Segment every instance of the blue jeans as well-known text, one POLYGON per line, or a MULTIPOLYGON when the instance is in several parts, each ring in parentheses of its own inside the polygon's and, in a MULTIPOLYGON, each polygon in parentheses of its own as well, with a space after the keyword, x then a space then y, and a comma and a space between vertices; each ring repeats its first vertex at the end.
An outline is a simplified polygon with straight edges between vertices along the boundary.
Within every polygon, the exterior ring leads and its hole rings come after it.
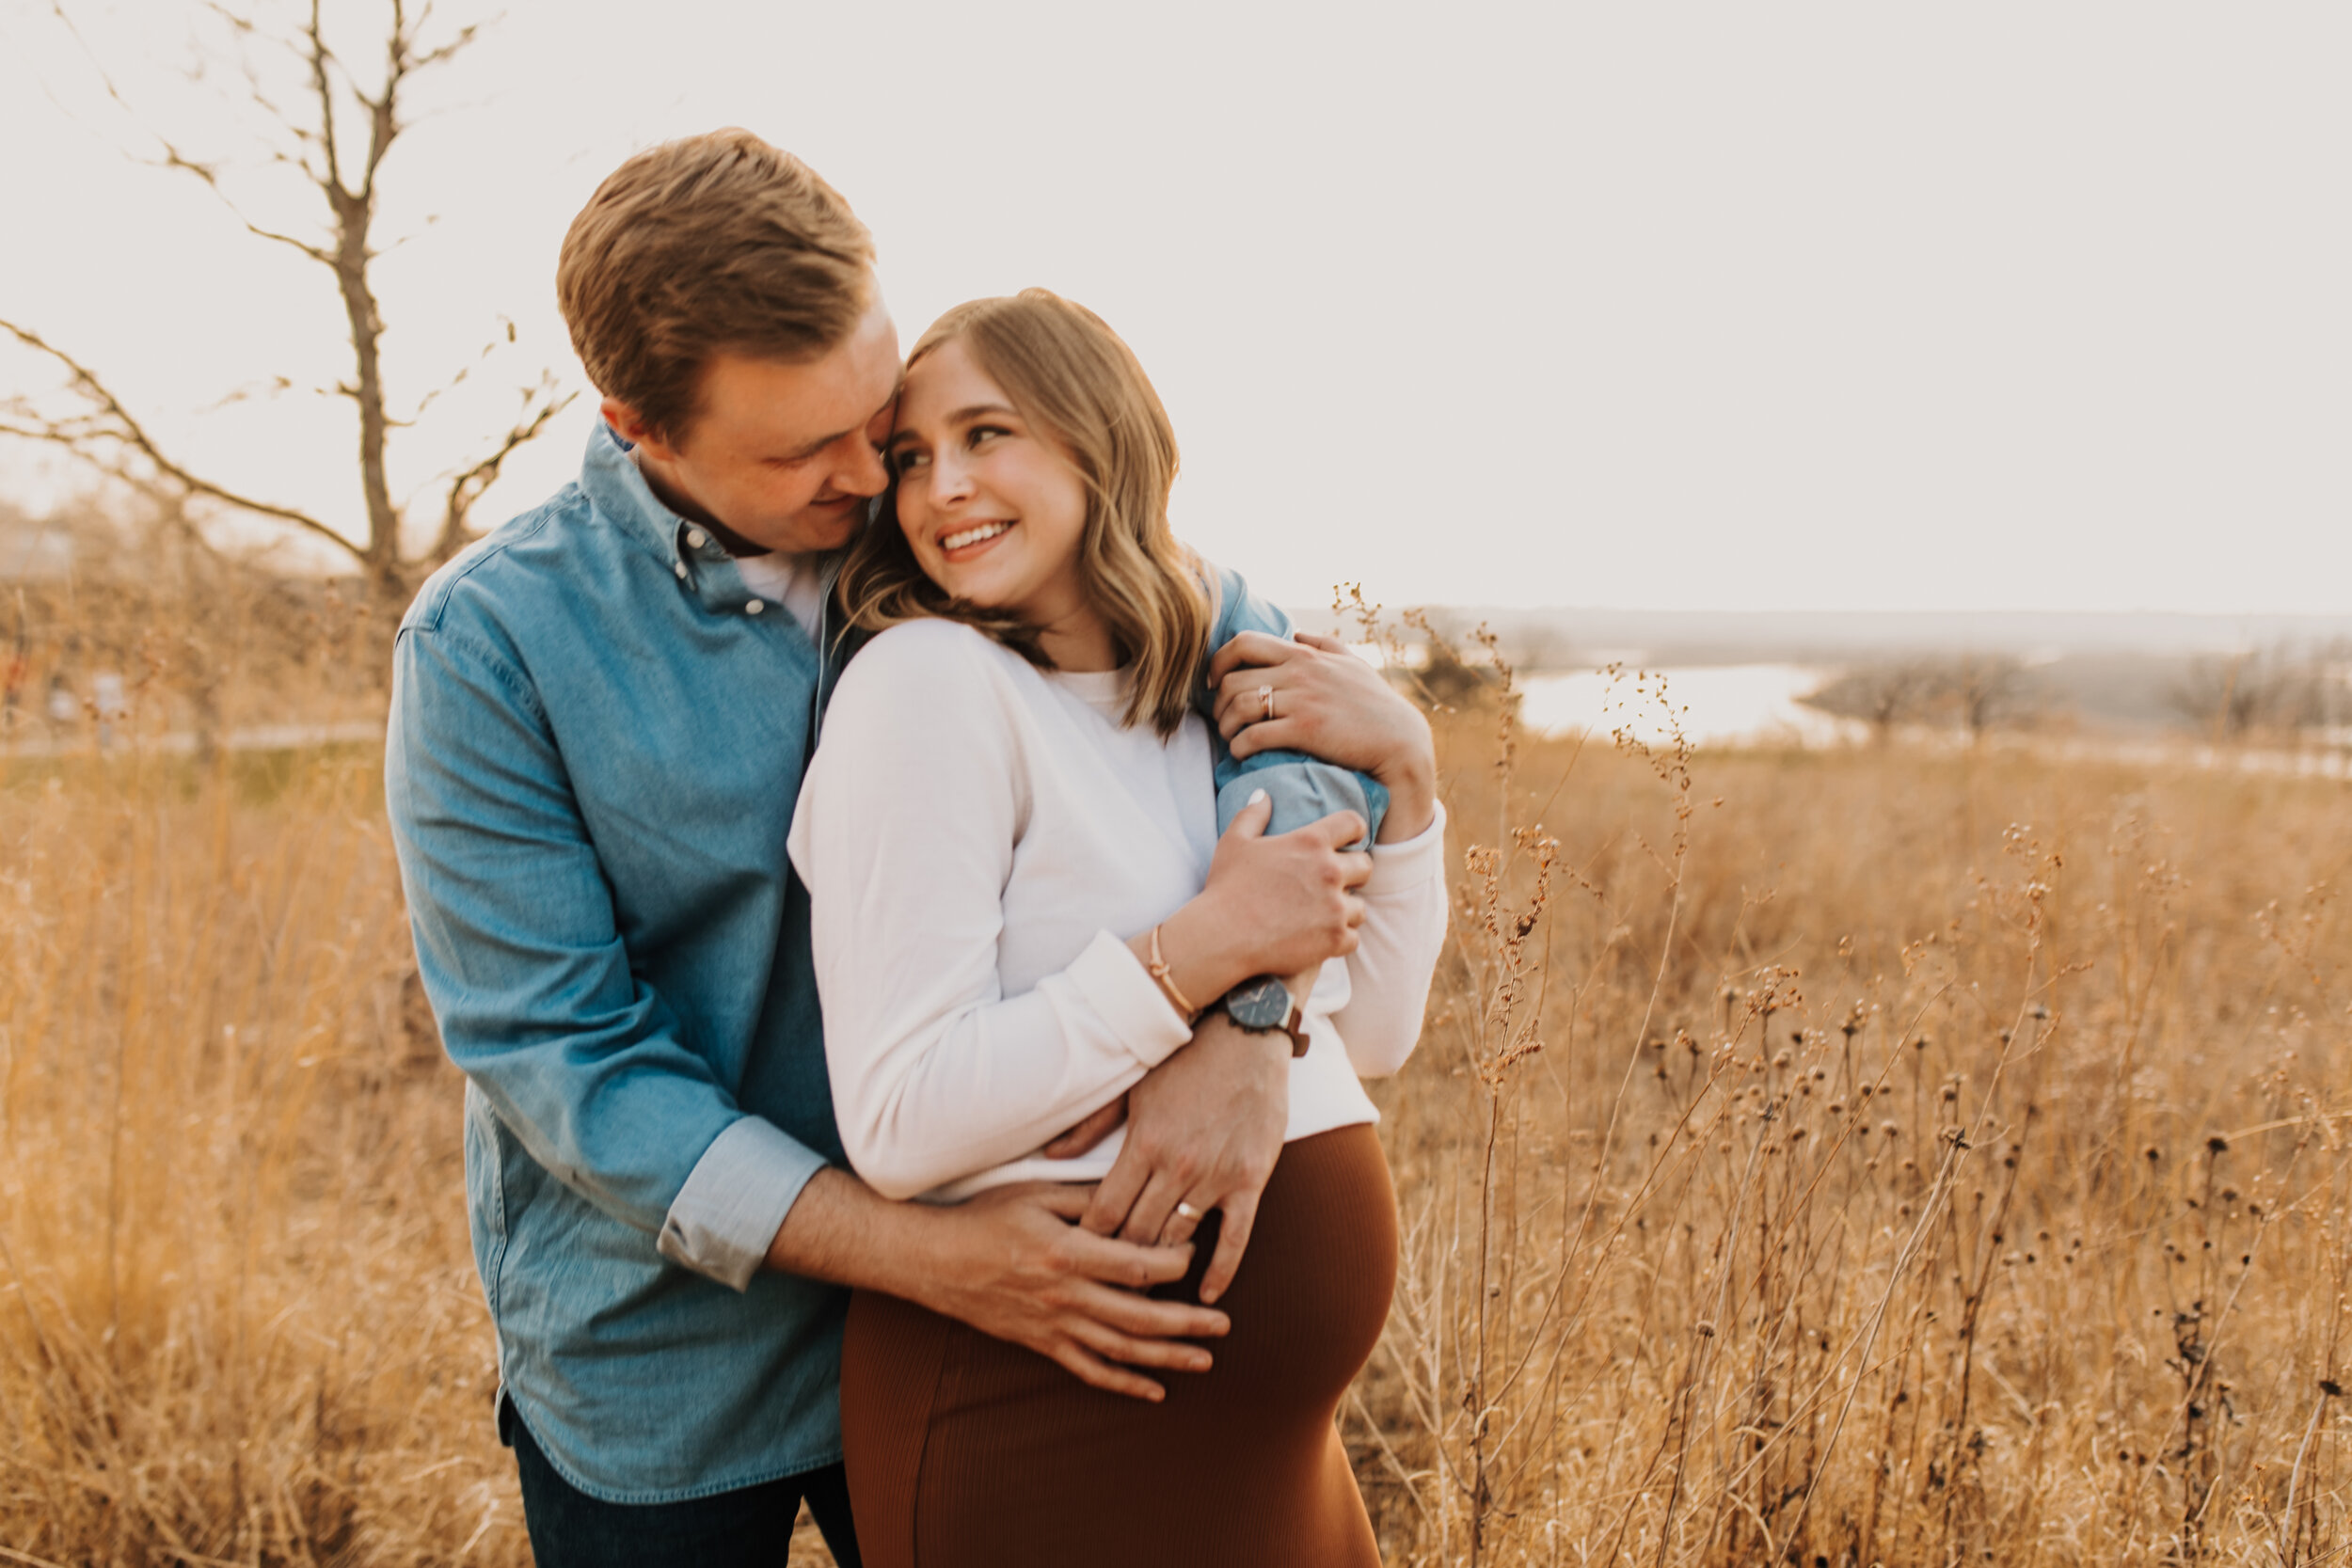
POLYGON ((564 1479, 548 1462, 511 1402, 501 1401, 500 1431, 516 1451, 528 1529, 537 1568, 740 1568, 785 1563, 800 1505, 806 1502, 839 1568, 861 1568, 842 1464, 690 1501, 644 1505, 614 1504, 590 1497, 564 1479))

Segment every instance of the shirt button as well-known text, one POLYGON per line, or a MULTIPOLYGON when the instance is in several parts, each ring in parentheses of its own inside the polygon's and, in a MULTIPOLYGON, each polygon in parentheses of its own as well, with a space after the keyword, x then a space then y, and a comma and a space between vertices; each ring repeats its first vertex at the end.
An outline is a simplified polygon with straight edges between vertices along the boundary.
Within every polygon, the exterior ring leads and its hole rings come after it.
POLYGON ((674 570, 675 575, 680 580, 684 580, 688 576, 688 569, 683 562, 674 562, 674 570))
POLYGON ((746 606, 746 612, 752 615, 760 615, 766 608, 764 601, 757 599, 751 599, 746 606))
POLYGON ((708 535, 702 530, 695 528, 688 530, 687 538, 690 546, 699 549, 707 543, 708 535))

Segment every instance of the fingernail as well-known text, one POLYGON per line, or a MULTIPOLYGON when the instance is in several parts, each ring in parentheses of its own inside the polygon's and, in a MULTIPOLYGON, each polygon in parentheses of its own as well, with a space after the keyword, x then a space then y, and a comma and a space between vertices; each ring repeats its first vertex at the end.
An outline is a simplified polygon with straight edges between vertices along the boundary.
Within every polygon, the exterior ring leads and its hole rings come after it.
POLYGON ((1253 791, 1248 798, 1247 804, 1253 805, 1262 801, 1267 798, 1266 791, 1261 788, 1253 791))

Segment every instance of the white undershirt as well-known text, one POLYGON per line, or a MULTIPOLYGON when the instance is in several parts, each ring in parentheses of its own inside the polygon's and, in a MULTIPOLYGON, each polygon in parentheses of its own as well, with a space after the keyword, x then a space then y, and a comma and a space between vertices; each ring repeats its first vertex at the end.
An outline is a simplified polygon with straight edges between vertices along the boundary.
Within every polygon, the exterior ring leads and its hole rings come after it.
MULTIPOLYGON (((788 850, 813 898, 813 942, 836 1119, 852 1165, 884 1196, 959 1201, 991 1186, 1022 1180, 1095 1180, 1111 1168, 1119 1137, 1073 1161, 1044 1161, 1040 1146, 1122 1091, 1189 1038, 1189 1030, 1126 944, 1201 891, 1215 844, 1215 804, 1207 731, 1194 715, 1165 743, 1149 725, 1124 728, 1122 675, 1045 673, 966 626, 928 619, 883 631, 850 662, 835 693, 794 816, 788 850)), ((1415 1045, 1446 920, 1442 816, 1418 838, 1377 847, 1358 953, 1326 965, 1306 1009, 1311 1049, 1292 1065, 1288 1139, 1377 1119, 1357 1078, 1396 1071, 1415 1045)))
POLYGON ((754 594, 783 605, 814 642, 818 637, 825 589, 818 555, 777 552, 763 555, 732 558, 746 586, 754 594))

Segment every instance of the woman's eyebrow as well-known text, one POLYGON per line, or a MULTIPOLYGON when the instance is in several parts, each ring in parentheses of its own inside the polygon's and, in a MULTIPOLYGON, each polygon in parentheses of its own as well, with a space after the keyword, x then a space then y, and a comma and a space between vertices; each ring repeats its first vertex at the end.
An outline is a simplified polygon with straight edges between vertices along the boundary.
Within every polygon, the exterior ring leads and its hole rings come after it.
POLYGON ((992 415, 998 416, 1017 415, 1017 411, 1009 405, 991 404, 970 405, 957 410, 947 416, 950 423, 963 423, 975 419, 992 415))

